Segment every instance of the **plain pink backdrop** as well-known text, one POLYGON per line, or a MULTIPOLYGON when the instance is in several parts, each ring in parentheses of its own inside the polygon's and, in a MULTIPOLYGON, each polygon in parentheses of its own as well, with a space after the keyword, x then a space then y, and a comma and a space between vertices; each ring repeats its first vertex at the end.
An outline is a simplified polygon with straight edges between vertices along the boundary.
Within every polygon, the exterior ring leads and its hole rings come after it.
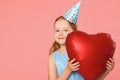
MULTIPOLYGON (((53 25, 53 23, 56 18, 64 13, 79 1, 80 0, 1 0, 0 3, 0 80, 48 80, 48 51, 54 40, 53 25)), ((84 31, 90 34, 94 34, 100 32, 106 32, 111 34, 116 42, 117 45, 114 57, 115 59, 116 64, 114 70, 104 79, 107 80, 120 80, 120 75, 119 77, 120 69, 120 39, 120 31, 119 33, 120 27, 120 4, 119 6, 120 0, 82 0, 82 4, 81 7, 78 21, 77 25, 79 26, 79 30, 84 31)))

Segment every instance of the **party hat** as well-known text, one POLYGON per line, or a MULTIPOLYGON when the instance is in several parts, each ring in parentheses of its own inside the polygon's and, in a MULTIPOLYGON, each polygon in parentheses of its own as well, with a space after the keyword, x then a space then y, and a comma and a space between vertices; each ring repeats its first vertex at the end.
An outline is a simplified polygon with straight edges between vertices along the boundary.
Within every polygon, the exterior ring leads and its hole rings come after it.
POLYGON ((77 22, 79 12, 81 3, 81 1, 79 2, 69 10, 64 14, 63 15, 64 18, 74 24, 78 23, 77 22))

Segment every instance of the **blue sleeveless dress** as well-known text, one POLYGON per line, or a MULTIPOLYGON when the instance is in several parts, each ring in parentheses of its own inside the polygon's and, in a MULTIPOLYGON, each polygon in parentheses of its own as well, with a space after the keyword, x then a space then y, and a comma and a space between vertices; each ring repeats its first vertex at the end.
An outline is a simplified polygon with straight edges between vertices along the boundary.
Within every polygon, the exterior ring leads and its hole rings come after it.
MULTIPOLYGON (((67 66, 68 56, 67 54, 62 54, 56 51, 52 53, 53 57, 54 60, 56 65, 58 75, 59 77, 67 66)), ((72 72, 68 79, 69 80, 84 80, 82 76, 76 71, 75 71, 73 72, 72 72)))

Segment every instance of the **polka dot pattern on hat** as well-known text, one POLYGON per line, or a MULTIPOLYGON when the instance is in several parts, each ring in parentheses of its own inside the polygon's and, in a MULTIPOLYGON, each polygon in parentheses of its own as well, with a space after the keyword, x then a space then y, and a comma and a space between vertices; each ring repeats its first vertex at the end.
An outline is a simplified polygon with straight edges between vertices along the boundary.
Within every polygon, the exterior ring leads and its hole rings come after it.
POLYGON ((64 18, 74 24, 76 24, 78 19, 78 13, 79 15, 81 1, 79 2, 69 10, 63 15, 64 18))

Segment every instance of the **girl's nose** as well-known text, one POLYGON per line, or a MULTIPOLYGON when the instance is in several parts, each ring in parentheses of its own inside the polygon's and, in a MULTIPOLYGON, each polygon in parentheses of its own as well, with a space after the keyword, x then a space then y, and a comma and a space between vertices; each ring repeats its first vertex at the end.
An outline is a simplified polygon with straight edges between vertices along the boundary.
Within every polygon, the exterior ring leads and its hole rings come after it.
POLYGON ((63 32, 61 31, 60 30, 59 35, 63 35, 63 32))

